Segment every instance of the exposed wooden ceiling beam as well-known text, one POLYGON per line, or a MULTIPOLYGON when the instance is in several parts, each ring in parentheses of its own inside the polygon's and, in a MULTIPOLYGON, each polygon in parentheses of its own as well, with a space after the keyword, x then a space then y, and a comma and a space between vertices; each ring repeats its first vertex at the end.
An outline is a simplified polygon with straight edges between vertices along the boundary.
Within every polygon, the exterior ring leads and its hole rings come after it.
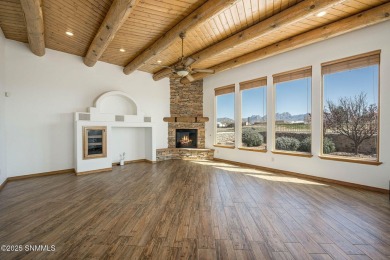
POLYGON ((238 1, 239 0, 209 0, 181 21, 153 44, 147 48, 139 55, 130 62, 124 69, 124 73, 128 75, 136 70, 142 66, 148 61, 152 58, 157 55, 165 49, 172 43, 179 38, 180 33, 185 32, 195 26, 204 22, 212 17, 229 6, 238 1))
POLYGON ((43 17, 41 5, 41 0, 21 0, 20 2, 23 10, 26 22, 27 31, 29 44, 31 50, 35 55, 39 56, 43 56, 45 53, 45 47, 44 30, 43 17))
MULTIPOLYGON (((273 16, 250 27, 243 31, 237 33, 203 50, 189 56, 196 60, 192 65, 223 52, 227 50, 255 39, 269 34, 281 27, 286 26, 307 18, 343 2, 347 0, 308 0, 302 2, 287 9, 273 16)), ((157 81, 167 76, 171 73, 171 69, 163 69, 153 74, 153 79, 157 81)))
MULTIPOLYGON (((317 42, 331 38, 359 29, 385 21, 390 20, 390 2, 379 6, 330 24, 287 39, 258 50, 224 62, 210 68, 211 69, 215 70, 216 73, 241 66, 249 63, 263 59, 317 42)), ((192 75, 195 80, 199 80, 211 75, 206 73, 197 73, 192 75)), ((189 83, 189 81, 185 78, 180 82, 185 83, 189 83)))
POLYGON ((94 39, 89 47, 88 51, 84 59, 84 64, 91 67, 95 65, 113 39, 114 39, 115 35, 122 25, 127 19, 132 11, 133 11, 135 6, 138 4, 139 0, 114 0, 94 39))

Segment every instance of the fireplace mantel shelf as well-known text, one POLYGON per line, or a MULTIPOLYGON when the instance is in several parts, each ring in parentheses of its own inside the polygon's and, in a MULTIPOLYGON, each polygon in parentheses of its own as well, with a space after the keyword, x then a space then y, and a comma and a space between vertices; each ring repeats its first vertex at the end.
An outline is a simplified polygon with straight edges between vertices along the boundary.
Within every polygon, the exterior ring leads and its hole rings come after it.
POLYGON ((210 121, 208 117, 164 117, 163 120, 165 122, 174 123, 172 122, 190 123, 202 123, 210 121))

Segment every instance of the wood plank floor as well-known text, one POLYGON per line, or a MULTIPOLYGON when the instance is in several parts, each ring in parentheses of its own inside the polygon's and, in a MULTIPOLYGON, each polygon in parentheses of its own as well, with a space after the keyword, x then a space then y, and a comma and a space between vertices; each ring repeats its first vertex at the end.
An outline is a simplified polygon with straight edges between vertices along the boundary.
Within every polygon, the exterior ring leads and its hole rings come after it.
POLYGON ((87 175, 77 177, 71 174, 42 177, 11 182, 0 192, 0 245, 55 245, 55 252, 0 252, 0 259, 198 259, 390 259, 390 205, 387 195, 320 183, 216 162, 166 161, 155 164, 139 163, 114 168, 113 172, 87 175))

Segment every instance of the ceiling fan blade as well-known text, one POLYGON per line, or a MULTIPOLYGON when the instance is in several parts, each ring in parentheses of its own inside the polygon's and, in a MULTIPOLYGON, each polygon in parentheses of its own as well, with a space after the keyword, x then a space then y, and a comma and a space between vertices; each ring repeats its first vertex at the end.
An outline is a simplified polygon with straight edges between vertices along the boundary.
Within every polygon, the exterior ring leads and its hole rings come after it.
POLYGON ((185 63, 184 64, 185 66, 189 66, 195 62, 196 60, 190 57, 187 57, 185 63))
POLYGON ((189 74, 185 77, 191 82, 193 82, 195 79, 190 75, 192 74, 189 74))
POLYGON ((192 69, 193 72, 208 73, 215 73, 215 70, 209 69, 192 69))

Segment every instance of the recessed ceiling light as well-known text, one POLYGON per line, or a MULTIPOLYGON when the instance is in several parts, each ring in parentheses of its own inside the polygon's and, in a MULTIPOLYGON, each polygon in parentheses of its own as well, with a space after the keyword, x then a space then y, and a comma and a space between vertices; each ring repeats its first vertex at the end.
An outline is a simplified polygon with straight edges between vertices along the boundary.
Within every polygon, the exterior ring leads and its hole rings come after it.
POLYGON ((158 60, 157 63, 162 63, 162 61, 160 60, 158 60))
POLYGON ((316 15, 317 17, 321 17, 325 15, 327 12, 326 11, 322 11, 317 14, 316 15))
POLYGON ((68 31, 65 33, 69 36, 73 36, 74 34, 72 32, 68 31))
POLYGON ((118 50, 121 52, 125 52, 125 49, 121 48, 118 50))

